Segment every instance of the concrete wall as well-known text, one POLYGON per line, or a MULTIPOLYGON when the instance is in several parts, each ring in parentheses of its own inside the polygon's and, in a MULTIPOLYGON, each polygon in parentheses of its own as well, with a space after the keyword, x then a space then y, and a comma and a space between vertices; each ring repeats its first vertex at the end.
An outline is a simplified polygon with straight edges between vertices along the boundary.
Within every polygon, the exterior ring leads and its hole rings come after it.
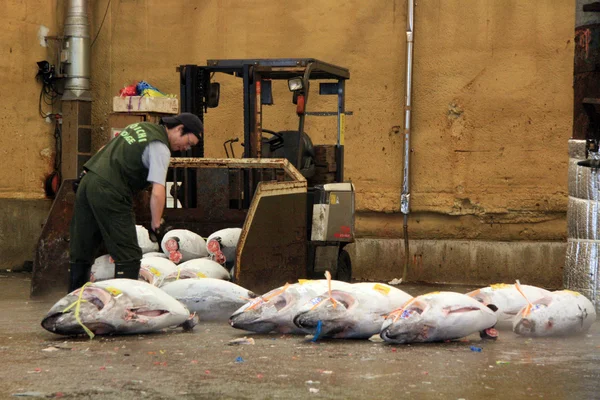
MULTIPOLYGON (((563 241, 566 235, 567 177, 567 140, 571 135, 572 118, 573 40, 576 2, 547 0, 538 1, 422 0, 416 5, 411 178, 412 212, 409 223, 410 238, 427 240, 532 241, 538 242, 563 241)), ((112 98, 123 86, 143 78, 166 92, 179 94, 176 64, 203 63, 209 58, 312 57, 349 67, 352 75, 347 87, 347 109, 355 113, 347 119, 346 146, 346 175, 357 187, 357 233, 363 237, 399 239, 402 229, 399 201, 402 177, 406 2, 399 0, 347 1, 322 0, 252 1, 214 0, 198 1, 123 0, 111 2, 104 25, 92 50, 92 73, 94 145, 97 149, 108 137, 107 119, 112 98)), ((51 144, 48 127, 36 117, 37 91, 31 75, 16 67, 8 72, 29 87, 29 94, 24 94, 21 119, 6 111, 3 118, 32 124, 26 131, 15 121, 14 126, 36 142, 8 143, 14 157, 10 165, 24 171, 16 178, 0 178, 0 190, 18 196, 40 194, 39 179, 49 170, 37 154, 51 144)), ((223 157, 222 141, 242 135, 241 82, 228 78, 221 79, 221 106, 206 115, 206 156, 223 157)), ((279 130, 294 127, 293 107, 286 88, 275 88, 275 105, 265 110, 264 128, 279 130)), ((34 10, 34 0, 11 3, 3 19, 20 15, 26 19, 57 18, 56 0, 34 10)), ((317 144, 336 140, 333 120, 311 119, 305 128, 317 144)), ((20 66, 40 57, 46 50, 35 44, 32 23, 22 22, 22 28, 31 38, 19 53, 20 66)), ((97 34, 108 0, 91 0, 92 33, 97 34)), ((335 106, 333 98, 312 97, 309 110, 331 110, 335 106)), ((558 277, 560 266, 557 261, 550 268, 558 277)), ((381 267, 371 263, 369 269, 375 271, 381 267)))
MULTIPOLYGON (((45 199, 43 184, 45 178, 53 169, 54 146, 53 125, 39 116, 38 103, 41 85, 34 79, 38 69, 36 62, 46 59, 53 60, 56 55, 52 42, 47 43, 41 38, 45 35, 58 35, 57 0, 38 1, 34 0, 8 0, 2 2, 2 12, 0 16, 0 86, 2 90, 2 99, 0 103, 0 120, 3 128, 0 137, 0 165, 3 172, 0 176, 0 268, 13 268, 22 265, 24 260, 32 260, 34 246, 51 203, 45 199)), ((42 110, 47 113, 53 110, 45 104, 42 110)), ((54 111, 60 111, 57 106, 54 111)))

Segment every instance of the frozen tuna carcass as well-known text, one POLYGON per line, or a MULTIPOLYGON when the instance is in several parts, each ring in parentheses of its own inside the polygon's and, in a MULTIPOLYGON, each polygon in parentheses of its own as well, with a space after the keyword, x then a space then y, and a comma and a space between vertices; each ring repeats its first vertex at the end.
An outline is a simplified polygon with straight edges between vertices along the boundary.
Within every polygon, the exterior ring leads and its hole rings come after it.
MULTIPOLYGON (((326 280, 299 280, 298 283, 286 285, 275 289, 249 302, 234 312, 229 321, 232 327, 255 332, 266 333, 273 331, 284 333, 305 333, 305 330, 299 328, 294 324, 293 319, 301 307, 308 301, 314 297, 324 293, 328 290, 328 284, 326 280)), ((340 289, 350 286, 349 282, 331 281, 332 289, 340 289)))
POLYGON ((161 242, 161 247, 164 253, 168 256, 170 260, 177 264, 181 262, 188 261, 192 259, 206 257, 208 253, 205 240, 199 235, 188 230, 180 229, 175 229, 167 232, 161 242))
POLYGON ((481 337, 497 338, 497 331, 493 328, 497 321, 496 314, 489 308, 472 298, 463 294, 451 292, 434 292, 413 298, 400 308, 389 314, 383 324, 380 334, 381 338, 388 342, 404 344, 418 342, 434 342, 458 339, 480 331, 481 337))
POLYGON ((115 275, 115 266, 114 261, 111 256, 107 254, 97 258, 91 268, 91 272, 90 281, 93 282, 101 281, 111 279, 113 279, 115 275))
POLYGON ((184 304, 190 311, 198 314, 200 321, 226 321, 233 312, 251 299, 256 297, 256 294, 242 287, 230 282, 222 280, 209 278, 202 279, 192 279, 178 280, 164 285, 161 289, 184 304))
POLYGON ((564 336, 579 334, 586 332, 597 318, 594 306, 590 300, 578 292, 567 290, 552 292, 547 296, 530 302, 518 313, 513 322, 513 331, 519 335, 531 337, 564 336))
POLYGON ((176 272, 170 274, 165 277, 162 283, 164 285, 170 282, 182 279, 199 278, 210 278, 226 280, 230 280, 230 275, 224 267, 209 258, 204 258, 200 259, 195 259, 187 261, 176 266, 176 272))
POLYGON ((165 277, 172 274, 177 271, 177 266, 171 261, 165 258, 159 257, 145 257, 147 258, 142 258, 139 276, 139 279, 158 287, 161 286, 165 277))
POLYGON ((164 258, 168 259, 168 256, 162 252, 152 251, 154 252, 144 253, 142 256, 142 258, 153 257, 157 257, 164 258))
POLYGON ((381 326, 385 319, 385 315, 400 307, 413 297, 401 290, 382 283, 357 283, 341 289, 332 290, 312 299, 302 307, 294 318, 294 324, 309 333, 324 337, 351 339, 367 339, 380 332, 381 326))
POLYGON ((159 289, 145 282, 128 279, 113 279, 100 282, 90 283, 70 293, 57 302, 50 310, 42 322, 42 327, 51 332, 64 335, 74 335, 85 334, 87 329, 93 334, 99 335, 110 334, 129 334, 153 332, 166 328, 179 326, 187 322, 190 318, 190 313, 182 304, 159 289))
MULTIPOLYGON (((485 305, 494 305, 497 309, 496 313, 498 320, 495 329, 505 329, 512 330, 513 326, 513 319, 522 308, 527 305, 527 301, 523 296, 516 288, 514 284, 495 284, 490 286, 473 291, 466 294, 485 305)), ((537 287, 528 285, 521 285, 520 288, 531 301, 534 301, 550 294, 547 290, 537 287)))
POLYGON ((207 249, 209 254, 214 257, 215 261, 222 265, 233 266, 235 263, 235 259, 237 246, 241 233, 241 228, 226 228, 212 233, 207 239, 207 249))
POLYGON ((136 231, 138 243, 143 253, 155 252, 159 250, 159 246, 158 243, 152 242, 150 239, 148 230, 144 227, 140 225, 136 225, 136 231))

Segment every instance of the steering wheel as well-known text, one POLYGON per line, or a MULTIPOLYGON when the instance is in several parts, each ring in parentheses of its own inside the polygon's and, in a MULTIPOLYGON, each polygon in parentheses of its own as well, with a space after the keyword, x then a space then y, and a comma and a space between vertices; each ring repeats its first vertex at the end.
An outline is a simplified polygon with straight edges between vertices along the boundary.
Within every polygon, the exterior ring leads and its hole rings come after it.
POLYGON ((262 141, 270 146, 270 151, 273 152, 278 149, 284 146, 284 140, 283 135, 278 132, 273 131, 268 129, 262 129, 262 133, 266 133, 272 135, 272 137, 268 138, 264 136, 262 137, 262 141))

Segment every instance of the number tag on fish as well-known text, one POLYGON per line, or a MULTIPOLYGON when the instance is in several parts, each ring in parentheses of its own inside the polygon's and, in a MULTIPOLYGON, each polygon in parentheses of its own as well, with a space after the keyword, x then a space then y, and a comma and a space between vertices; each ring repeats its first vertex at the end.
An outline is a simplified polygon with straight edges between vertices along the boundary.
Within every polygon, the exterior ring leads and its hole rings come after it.
POLYGON ((156 268, 152 267, 150 267, 149 270, 152 274, 158 277, 162 275, 161 274, 156 268))
POLYGON ((388 295, 390 291, 390 288, 380 284, 376 284, 373 286, 373 290, 377 291, 382 294, 384 295, 388 295))
POLYGON ((309 299, 309 303, 313 305, 314 306, 320 303, 323 299, 322 295, 317 297, 315 297, 310 300, 309 299))
POLYGON ((122 291, 116 288, 112 287, 106 287, 105 290, 109 292, 113 297, 115 297, 119 296, 122 292, 122 291))
POLYGON ((207 277, 204 273, 200 272, 196 273, 196 276, 199 278, 207 278, 207 277))

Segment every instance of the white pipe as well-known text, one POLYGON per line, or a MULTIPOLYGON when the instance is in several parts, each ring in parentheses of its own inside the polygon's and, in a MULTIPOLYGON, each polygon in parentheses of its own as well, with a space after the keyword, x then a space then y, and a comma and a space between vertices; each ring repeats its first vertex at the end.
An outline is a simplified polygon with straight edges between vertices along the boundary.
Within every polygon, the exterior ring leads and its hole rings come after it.
POLYGON ((408 225, 408 215, 410 211, 410 182, 409 178, 410 166, 410 144, 411 122, 411 104, 413 51, 414 29, 414 0, 407 0, 407 22, 406 39, 407 43, 406 58, 406 78, 405 113, 404 150, 403 183, 400 202, 400 210, 404 215, 403 222, 403 226, 405 250, 405 262, 403 274, 403 282, 407 278, 409 258, 408 225))

